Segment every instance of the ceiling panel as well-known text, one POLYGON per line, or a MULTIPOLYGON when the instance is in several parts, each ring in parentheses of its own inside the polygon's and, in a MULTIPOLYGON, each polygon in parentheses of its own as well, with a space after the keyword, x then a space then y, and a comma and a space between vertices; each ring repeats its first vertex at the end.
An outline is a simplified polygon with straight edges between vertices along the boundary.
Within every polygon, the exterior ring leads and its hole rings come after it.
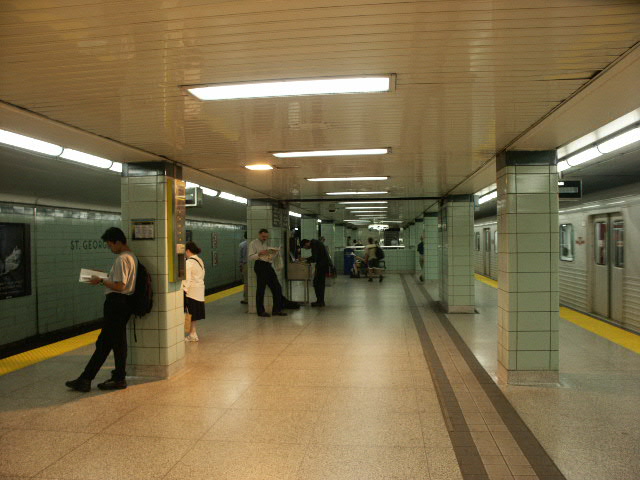
MULTIPOLYGON (((262 0, 224 1, 202 0, 167 1, 133 0, 6 0, 0 3, 0 100, 63 123, 165 157, 210 175, 212 189, 219 182, 238 187, 234 194, 282 199, 321 198, 326 191, 374 188, 388 190, 392 197, 442 196, 460 183, 640 41, 640 3, 634 0, 428 1, 360 0, 262 0), (396 91, 382 94, 298 97, 200 102, 180 88, 185 85, 272 79, 380 73, 396 73, 396 91), (276 160, 269 151, 380 147, 393 149, 390 156, 276 160), (305 177, 388 174, 390 181, 367 184, 313 184, 305 177), (277 167, 271 172, 248 172, 242 165, 266 161, 277 167)), ((331 214, 320 202, 313 207, 331 214)))

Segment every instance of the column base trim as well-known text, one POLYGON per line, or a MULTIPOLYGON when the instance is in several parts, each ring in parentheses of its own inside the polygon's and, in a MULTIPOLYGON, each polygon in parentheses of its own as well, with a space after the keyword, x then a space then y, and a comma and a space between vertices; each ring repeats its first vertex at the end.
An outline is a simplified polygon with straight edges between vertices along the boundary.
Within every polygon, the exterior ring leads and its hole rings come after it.
POLYGON ((182 359, 178 360, 170 365, 128 365, 127 368, 132 376, 145 377, 167 379, 175 375, 184 369, 186 365, 184 356, 182 359))
POLYGON ((509 370, 499 363, 497 373, 498 379, 498 383, 502 384, 517 385, 529 385, 552 384, 560 384, 559 371, 555 370, 509 370))

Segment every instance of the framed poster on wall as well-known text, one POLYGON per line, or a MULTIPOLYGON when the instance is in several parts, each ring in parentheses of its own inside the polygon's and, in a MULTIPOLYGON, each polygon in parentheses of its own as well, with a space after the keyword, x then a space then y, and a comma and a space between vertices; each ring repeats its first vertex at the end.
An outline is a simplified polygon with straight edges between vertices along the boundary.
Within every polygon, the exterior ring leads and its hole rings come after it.
POLYGON ((31 295, 30 245, 29 225, 20 223, 0 223, 0 300, 31 295))

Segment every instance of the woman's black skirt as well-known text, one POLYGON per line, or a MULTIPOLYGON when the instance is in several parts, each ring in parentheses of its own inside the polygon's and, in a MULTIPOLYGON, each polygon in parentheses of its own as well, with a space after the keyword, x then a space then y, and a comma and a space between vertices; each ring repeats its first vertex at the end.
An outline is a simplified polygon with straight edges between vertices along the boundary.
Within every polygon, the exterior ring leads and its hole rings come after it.
POLYGON ((205 318, 205 303, 188 297, 185 294, 184 303, 184 309, 185 313, 190 313, 192 316, 192 321, 200 320, 205 318))

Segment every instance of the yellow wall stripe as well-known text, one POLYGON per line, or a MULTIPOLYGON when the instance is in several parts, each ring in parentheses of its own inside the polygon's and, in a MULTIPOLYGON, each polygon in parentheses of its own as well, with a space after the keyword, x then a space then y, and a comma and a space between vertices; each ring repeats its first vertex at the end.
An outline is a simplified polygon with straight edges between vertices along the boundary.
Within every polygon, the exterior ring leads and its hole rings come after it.
MULTIPOLYGON (((93 344, 97 340, 100 330, 95 330, 90 332, 41 347, 9 357, 0 360, 0 376, 66 353, 85 346, 93 344)), ((243 291, 243 284, 208 296, 206 297, 205 302, 210 303, 243 291)))
MULTIPOLYGON (((565 307, 560 307, 560 317, 604 338, 636 353, 640 353, 640 336, 590 316, 565 307)), ((475 273, 476 280, 480 281, 494 288, 498 288, 498 283, 494 280, 475 273)))

